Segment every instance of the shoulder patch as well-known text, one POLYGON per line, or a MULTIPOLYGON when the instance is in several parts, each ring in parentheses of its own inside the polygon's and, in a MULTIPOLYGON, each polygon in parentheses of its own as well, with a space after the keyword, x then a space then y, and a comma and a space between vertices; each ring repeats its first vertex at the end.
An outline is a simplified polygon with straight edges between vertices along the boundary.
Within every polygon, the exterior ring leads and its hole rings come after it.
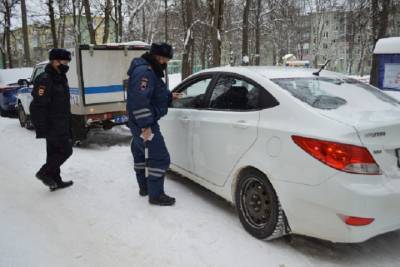
POLYGON ((38 94, 39 96, 43 96, 45 92, 46 88, 44 85, 40 85, 38 89, 38 94))
POLYGON ((141 78, 140 85, 140 90, 145 91, 143 90, 147 89, 149 80, 148 79, 148 78, 144 76, 144 77, 141 78))

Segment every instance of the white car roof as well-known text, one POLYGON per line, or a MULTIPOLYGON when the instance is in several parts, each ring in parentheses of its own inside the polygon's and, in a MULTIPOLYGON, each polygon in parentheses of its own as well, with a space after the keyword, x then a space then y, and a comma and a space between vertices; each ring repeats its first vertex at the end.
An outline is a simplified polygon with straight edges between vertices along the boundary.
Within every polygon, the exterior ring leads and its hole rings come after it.
POLYGON ((385 38, 379 39, 377 43, 376 44, 374 51, 374 54, 400 54, 400 37, 391 37, 389 38, 385 38))
MULTIPOLYGON (((283 78, 288 78, 311 77, 317 77, 312 73, 318 70, 317 69, 309 68, 292 67, 276 66, 226 66, 222 67, 212 68, 205 70, 201 71, 201 73, 214 72, 229 72, 239 74, 246 75, 250 73, 256 73, 268 79, 283 78)), ((329 77, 346 77, 340 74, 324 70, 323 69, 320 76, 329 77)))

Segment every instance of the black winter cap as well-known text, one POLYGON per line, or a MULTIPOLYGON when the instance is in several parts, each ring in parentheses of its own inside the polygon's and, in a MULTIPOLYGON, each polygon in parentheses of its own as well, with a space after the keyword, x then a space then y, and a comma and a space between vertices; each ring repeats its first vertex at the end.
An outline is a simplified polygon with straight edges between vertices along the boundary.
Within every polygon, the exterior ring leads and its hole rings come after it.
POLYGON ((49 60, 66 60, 71 61, 71 53, 68 51, 64 49, 58 48, 54 48, 49 51, 49 60))
POLYGON ((150 54, 162 56, 171 59, 173 58, 173 50, 172 46, 166 43, 152 43, 151 46, 150 50, 150 54))

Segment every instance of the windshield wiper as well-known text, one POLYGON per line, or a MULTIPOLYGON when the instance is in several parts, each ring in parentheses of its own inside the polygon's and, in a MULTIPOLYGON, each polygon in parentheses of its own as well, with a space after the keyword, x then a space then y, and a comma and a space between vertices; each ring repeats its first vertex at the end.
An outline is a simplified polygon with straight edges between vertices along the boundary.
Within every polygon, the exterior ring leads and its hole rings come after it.
POLYGON ((325 64, 321 66, 321 68, 317 71, 312 73, 314 74, 312 75, 319 76, 320 72, 325 69, 325 68, 327 65, 331 60, 329 58, 325 63, 325 64))

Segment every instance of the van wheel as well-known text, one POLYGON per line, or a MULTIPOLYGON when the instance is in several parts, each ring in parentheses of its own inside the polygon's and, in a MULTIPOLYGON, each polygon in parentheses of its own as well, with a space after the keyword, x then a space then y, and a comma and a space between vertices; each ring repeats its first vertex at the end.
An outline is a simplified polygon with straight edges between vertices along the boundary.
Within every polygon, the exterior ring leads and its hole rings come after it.
POLYGON ((271 240, 272 239, 278 238, 290 232, 286 218, 275 191, 265 175, 255 170, 249 170, 242 173, 239 177, 236 189, 235 198, 236 205, 241 223, 248 233, 259 239, 271 240))

